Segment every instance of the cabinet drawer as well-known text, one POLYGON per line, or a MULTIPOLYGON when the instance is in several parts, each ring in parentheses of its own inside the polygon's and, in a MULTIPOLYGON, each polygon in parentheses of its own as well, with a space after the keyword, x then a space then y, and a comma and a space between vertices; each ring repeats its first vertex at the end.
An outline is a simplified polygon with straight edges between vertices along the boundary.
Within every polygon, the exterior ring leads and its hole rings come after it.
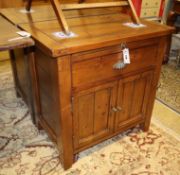
MULTIPOLYGON (((122 53, 119 49, 119 52, 113 53, 109 53, 109 50, 107 55, 103 55, 101 56, 98 52, 94 53, 94 58, 92 53, 90 57, 89 57, 83 60, 80 60, 80 55, 77 62, 76 61, 72 61, 72 80, 73 88, 88 86, 101 81, 110 81, 111 79, 124 74, 139 70, 156 64, 156 60, 157 50, 158 47, 156 43, 150 45, 137 48, 130 49, 131 64, 126 65, 126 67, 122 69, 114 69, 113 66, 120 60, 122 60, 122 53)), ((85 57, 84 54, 83 57, 85 57)))
POLYGON ((160 7, 161 1, 159 0, 143 0, 142 3, 142 8, 152 8, 150 7, 159 8, 160 7))
POLYGON ((144 17, 158 17, 159 15, 159 8, 152 8, 148 9, 142 9, 141 11, 141 15, 139 15, 143 18, 144 17))

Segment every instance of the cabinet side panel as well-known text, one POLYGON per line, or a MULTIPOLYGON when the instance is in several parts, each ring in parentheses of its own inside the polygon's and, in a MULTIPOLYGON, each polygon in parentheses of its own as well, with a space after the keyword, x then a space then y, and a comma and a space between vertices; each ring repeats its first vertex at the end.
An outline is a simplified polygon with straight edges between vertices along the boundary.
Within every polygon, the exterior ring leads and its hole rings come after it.
POLYGON ((153 107, 155 99, 156 91, 160 75, 161 68, 162 62, 164 58, 166 52, 167 46, 169 43, 169 36, 166 36, 159 39, 159 41, 158 46, 157 44, 158 52, 156 56, 157 57, 156 68, 153 75, 154 75, 152 81, 151 96, 149 97, 148 104, 148 108, 146 114, 146 120, 144 126, 142 126, 145 131, 147 131, 149 129, 151 118, 153 107))
POLYGON ((37 112, 36 105, 36 96, 35 92, 37 88, 36 85, 37 85, 35 77, 36 75, 33 68, 34 68, 34 54, 32 48, 27 48, 23 49, 19 49, 11 50, 10 53, 11 62, 14 80, 16 91, 16 92, 18 96, 20 95, 26 103, 28 105, 30 113, 31 114, 33 123, 36 124, 36 118, 38 118, 34 115, 37 115, 36 110, 37 112))
POLYGON ((71 82, 70 61, 69 57, 53 58, 46 55, 38 49, 36 49, 36 63, 38 78, 39 85, 40 103, 40 109, 41 107, 39 121, 41 126, 45 129, 51 138, 56 142, 58 149, 59 153, 59 157, 64 168, 65 169, 70 168, 73 162, 73 156, 72 133, 72 126, 71 103, 71 82))
POLYGON ((27 66, 27 59, 23 49, 17 49, 13 52, 14 56, 14 60, 13 61, 11 57, 11 63, 12 61, 14 65, 13 70, 13 72, 16 68, 16 76, 14 76, 15 78, 15 82, 17 90, 18 90, 27 104, 29 103, 28 98, 28 93, 29 83, 27 73, 28 73, 27 66))
POLYGON ((58 108, 58 104, 59 104, 57 96, 58 94, 57 88, 58 84, 57 73, 58 75, 57 67, 55 63, 55 60, 49 57, 44 54, 39 50, 36 50, 36 63, 38 78, 39 85, 40 103, 40 109, 41 107, 40 116, 40 124, 45 126, 48 133, 53 133, 49 135, 56 141, 56 137, 58 134, 57 128, 59 127, 58 122, 59 115, 58 108))

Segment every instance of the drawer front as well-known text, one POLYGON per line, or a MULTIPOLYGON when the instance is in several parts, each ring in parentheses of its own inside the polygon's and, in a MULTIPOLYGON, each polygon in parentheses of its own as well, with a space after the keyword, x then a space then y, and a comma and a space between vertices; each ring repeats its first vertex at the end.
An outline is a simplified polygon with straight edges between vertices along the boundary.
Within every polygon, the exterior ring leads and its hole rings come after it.
POLYGON ((161 0, 143 0, 142 3, 142 8, 151 8, 151 7, 155 8, 159 8, 161 3, 161 0))
POLYGON ((91 57, 81 61, 80 62, 79 57, 77 62, 72 62, 72 80, 73 88, 75 89, 79 87, 87 86, 91 86, 92 84, 97 83, 103 81, 109 81, 122 75, 148 67, 156 64, 156 60, 157 50, 158 47, 157 44, 155 44, 146 46, 134 49, 130 49, 130 53, 131 63, 127 65, 126 66, 125 68, 121 69, 114 69, 114 64, 115 64, 121 60, 122 60, 122 52, 120 51, 116 53, 110 53, 106 55, 100 56, 99 56, 97 51, 94 55, 98 55, 97 57, 93 57, 91 53, 91 57))
POLYGON ((141 15, 140 15, 142 18, 147 17, 158 17, 159 15, 159 8, 152 8, 148 9, 142 9, 141 11, 141 15))

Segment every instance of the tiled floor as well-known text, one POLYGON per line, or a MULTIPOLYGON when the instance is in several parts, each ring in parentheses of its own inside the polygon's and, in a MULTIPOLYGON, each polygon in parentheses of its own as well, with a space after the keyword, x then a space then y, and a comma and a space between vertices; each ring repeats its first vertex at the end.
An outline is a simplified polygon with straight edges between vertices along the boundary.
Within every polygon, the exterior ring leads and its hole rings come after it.
POLYGON ((175 60, 169 60, 168 64, 166 64, 162 66, 160 79, 157 92, 156 95, 157 98, 161 101, 167 105, 171 108, 175 110, 179 113, 180 113, 180 69, 175 67, 177 65, 175 60))
POLYGON ((179 114, 168 107, 162 103, 157 100, 156 100, 154 105, 153 114, 153 118, 154 118, 161 122, 161 123, 175 132, 180 135, 180 114, 179 114))

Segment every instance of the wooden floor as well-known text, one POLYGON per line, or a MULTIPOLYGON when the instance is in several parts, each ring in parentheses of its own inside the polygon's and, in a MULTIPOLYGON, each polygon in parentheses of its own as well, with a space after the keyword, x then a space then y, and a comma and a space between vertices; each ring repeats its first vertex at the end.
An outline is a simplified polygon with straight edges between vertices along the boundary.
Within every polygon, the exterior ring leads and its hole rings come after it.
POLYGON ((11 67, 10 60, 6 59, 6 60, 3 59, 2 61, 0 58, 0 74, 3 73, 5 73, 11 71, 11 67))
POLYGON ((1 51, 0 54, 0 62, 5 60, 9 59, 9 53, 6 51, 1 51))

